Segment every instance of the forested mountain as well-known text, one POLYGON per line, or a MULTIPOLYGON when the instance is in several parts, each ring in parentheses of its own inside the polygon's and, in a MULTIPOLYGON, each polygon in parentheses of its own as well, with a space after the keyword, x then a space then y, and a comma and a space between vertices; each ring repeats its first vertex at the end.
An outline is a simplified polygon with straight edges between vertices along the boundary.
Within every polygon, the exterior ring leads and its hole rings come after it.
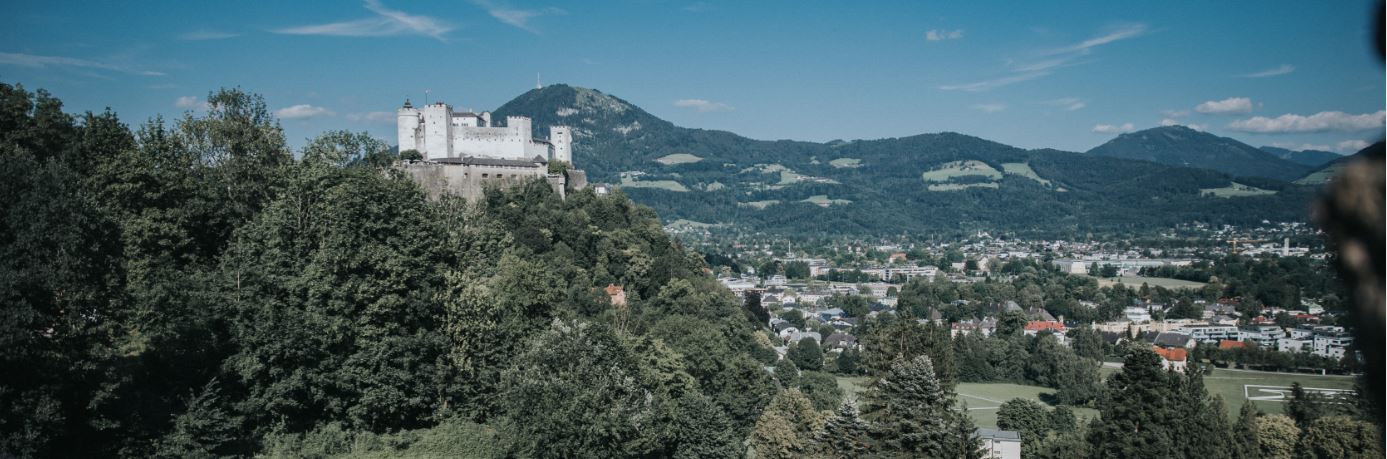
POLYGON ((1092 155, 1149 161, 1170 165, 1209 169, 1240 177, 1246 176, 1290 180, 1300 176, 1311 168, 1280 158, 1275 155, 1230 138, 1220 137, 1183 126, 1176 125, 1159 127, 1121 135, 1087 152, 1092 155))
POLYGON ((1352 155, 1344 156, 1322 165, 1294 181, 1294 183, 1302 185, 1313 186, 1323 185, 1331 180, 1347 162, 1359 157, 1367 154, 1373 150, 1380 150, 1384 147, 1382 142, 1378 142, 1352 155))
MULTIPOLYGON (((621 99, 591 89, 554 85, 526 92, 496 110, 496 119, 515 114, 532 117, 538 135, 553 123, 574 126, 576 164, 587 171, 591 180, 620 184, 634 200, 653 207, 667 222, 680 219, 788 234, 898 234, 920 230, 964 232, 979 228, 1056 233, 1096 230, 1138 230, 1194 221, 1235 224, 1255 223, 1263 220, 1302 221, 1312 189, 1269 179, 1246 178, 1234 183, 1234 174, 1127 159, 1052 150, 1026 150, 957 133, 941 133, 872 140, 813 142, 752 140, 729 132, 677 127, 621 99), (1221 193, 1233 189, 1254 189, 1251 193, 1221 193)), ((1290 171, 1308 170, 1247 146, 1290 171)))
POLYGON ((1333 161, 1344 157, 1345 156, 1331 152, 1316 150, 1301 150, 1299 151, 1276 147, 1268 146, 1263 146, 1261 149, 1278 157, 1286 160, 1307 166, 1314 167, 1318 167, 1333 161))

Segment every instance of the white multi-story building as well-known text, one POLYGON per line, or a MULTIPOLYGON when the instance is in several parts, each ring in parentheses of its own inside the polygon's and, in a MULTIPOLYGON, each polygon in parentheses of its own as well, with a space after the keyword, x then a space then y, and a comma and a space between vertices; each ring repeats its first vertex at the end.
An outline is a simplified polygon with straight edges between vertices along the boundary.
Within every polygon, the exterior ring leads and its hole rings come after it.
POLYGON ((1313 339, 1313 354, 1323 357, 1335 359, 1342 359, 1347 351, 1348 346, 1353 342, 1353 336, 1342 333, 1317 333, 1313 339))
POLYGON ((1187 325, 1175 330, 1176 332, 1188 334, 1195 340, 1199 342, 1217 342, 1221 340, 1230 340, 1241 341, 1242 336, 1239 330, 1236 326, 1208 324, 1210 325, 1187 325))

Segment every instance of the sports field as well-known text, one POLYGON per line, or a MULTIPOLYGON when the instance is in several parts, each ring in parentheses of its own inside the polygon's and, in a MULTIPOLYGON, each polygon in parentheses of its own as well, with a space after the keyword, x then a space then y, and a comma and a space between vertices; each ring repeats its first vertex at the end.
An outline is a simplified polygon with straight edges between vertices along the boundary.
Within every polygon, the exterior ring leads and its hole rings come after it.
MULTIPOLYGON (((1353 389, 1355 378, 1347 376, 1325 376, 1306 374, 1290 374, 1215 369, 1205 377, 1205 385, 1209 394, 1222 397, 1230 422, 1235 421, 1243 403, 1251 397, 1255 406, 1267 413, 1283 413, 1285 402, 1280 400, 1282 393, 1288 393, 1292 382, 1299 382, 1309 390, 1322 389, 1328 392, 1353 389)), ((960 383, 956 389, 958 401, 968 407, 968 412, 979 427, 996 428, 996 410, 1002 403, 1013 398, 1026 398, 1040 401, 1041 394, 1054 393, 1054 389, 1036 386, 1002 383, 960 383)), ((839 377, 837 382, 847 398, 856 398, 870 383, 870 377, 839 377)), ((1080 418, 1098 417, 1098 412, 1090 408, 1071 407, 1080 418)), ((1102 374, 1105 378, 1118 370, 1110 367, 1102 367, 1102 374)))

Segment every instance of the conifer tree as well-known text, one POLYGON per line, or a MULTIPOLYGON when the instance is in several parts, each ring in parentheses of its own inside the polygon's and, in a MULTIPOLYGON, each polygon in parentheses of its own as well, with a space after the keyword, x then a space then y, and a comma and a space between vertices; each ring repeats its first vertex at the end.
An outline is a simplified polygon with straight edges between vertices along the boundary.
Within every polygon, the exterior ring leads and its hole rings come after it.
POLYGON ((850 401, 842 404, 836 414, 828 419, 824 427, 815 436, 815 442, 821 455, 831 458, 856 458, 867 454, 871 450, 869 426, 861 418, 855 403, 850 401))
POLYGON ((890 370, 867 391, 868 408, 865 415, 872 424, 873 437, 884 453, 911 456, 936 457, 949 457, 976 444, 971 436, 973 427, 970 419, 955 406, 954 394, 939 383, 929 356, 921 355, 907 361, 898 361, 891 366, 890 370), (959 433, 969 431, 966 436, 959 433))

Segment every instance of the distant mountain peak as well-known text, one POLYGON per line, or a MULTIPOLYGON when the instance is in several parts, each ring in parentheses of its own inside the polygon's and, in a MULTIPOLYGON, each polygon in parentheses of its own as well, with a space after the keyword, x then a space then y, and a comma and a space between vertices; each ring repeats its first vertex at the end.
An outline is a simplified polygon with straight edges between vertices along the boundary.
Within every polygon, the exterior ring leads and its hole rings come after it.
POLYGON ((1089 151, 1090 154, 1215 170, 1237 176, 1251 176, 1290 180, 1303 175, 1310 168, 1305 165, 1289 161, 1269 152, 1253 147, 1231 138, 1223 137, 1184 126, 1173 125, 1157 127, 1121 135, 1089 151))

